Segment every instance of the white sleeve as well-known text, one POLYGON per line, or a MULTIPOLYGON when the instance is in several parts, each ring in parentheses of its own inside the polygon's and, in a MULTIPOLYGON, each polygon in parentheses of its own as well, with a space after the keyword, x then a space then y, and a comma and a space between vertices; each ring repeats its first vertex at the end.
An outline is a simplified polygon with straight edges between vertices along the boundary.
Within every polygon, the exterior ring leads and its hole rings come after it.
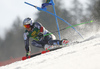
POLYGON ((24 33, 24 40, 27 40, 27 33, 24 33))

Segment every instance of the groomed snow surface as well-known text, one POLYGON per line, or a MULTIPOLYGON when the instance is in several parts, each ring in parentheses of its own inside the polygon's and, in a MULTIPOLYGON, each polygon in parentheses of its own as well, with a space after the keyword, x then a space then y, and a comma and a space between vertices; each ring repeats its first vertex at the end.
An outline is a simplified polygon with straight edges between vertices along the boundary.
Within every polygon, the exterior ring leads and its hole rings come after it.
POLYGON ((45 54, 40 55, 26 60, 24 61, 18 61, 8 65, 0 67, 0 69, 100 69, 100 35, 98 34, 96 35, 91 37, 83 41, 78 42, 74 43, 72 43, 67 47, 65 47, 61 49, 55 51, 49 52, 45 54))

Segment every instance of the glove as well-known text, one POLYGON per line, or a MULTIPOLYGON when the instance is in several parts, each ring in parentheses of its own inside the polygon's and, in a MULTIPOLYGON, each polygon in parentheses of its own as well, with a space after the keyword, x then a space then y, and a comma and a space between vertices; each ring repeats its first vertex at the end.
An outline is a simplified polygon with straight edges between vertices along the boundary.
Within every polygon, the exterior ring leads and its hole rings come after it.
POLYGON ((43 34, 40 32, 38 35, 40 41, 44 38, 43 34))
POLYGON ((38 37, 43 37, 43 35, 40 31, 40 33, 38 33, 38 37))
POLYGON ((26 57, 27 57, 31 54, 30 50, 27 54, 26 52, 26 57))

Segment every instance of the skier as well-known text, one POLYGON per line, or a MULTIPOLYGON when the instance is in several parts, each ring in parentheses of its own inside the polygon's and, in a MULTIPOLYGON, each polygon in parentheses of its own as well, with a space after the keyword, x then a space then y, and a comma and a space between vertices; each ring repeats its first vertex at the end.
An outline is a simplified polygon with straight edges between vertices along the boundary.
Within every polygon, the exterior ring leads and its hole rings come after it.
POLYGON ((36 46, 36 47, 44 48, 46 44, 49 44, 49 45, 62 45, 62 44, 64 45, 64 44, 67 44, 68 42, 67 40, 56 40, 55 36, 53 34, 50 34, 50 32, 43 27, 42 24, 38 22, 32 22, 32 19, 31 18, 26 18, 23 20, 23 25, 25 27, 26 30, 25 30, 25 32, 24 32, 24 41, 25 41, 26 56, 29 56, 30 55, 29 39, 31 37, 33 38, 33 40, 31 44, 34 46, 36 46), (46 34, 49 34, 49 35, 46 35, 46 34), (45 36, 44 36, 45 35, 45 36))

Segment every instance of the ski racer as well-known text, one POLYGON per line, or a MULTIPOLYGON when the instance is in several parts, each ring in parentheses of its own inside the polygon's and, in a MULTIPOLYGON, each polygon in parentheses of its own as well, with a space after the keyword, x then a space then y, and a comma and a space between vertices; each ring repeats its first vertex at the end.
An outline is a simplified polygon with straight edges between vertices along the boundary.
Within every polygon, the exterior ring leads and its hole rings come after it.
POLYGON ((50 34, 50 32, 43 27, 41 23, 37 22, 32 22, 32 19, 30 18, 25 18, 23 21, 23 25, 26 30, 25 29, 24 35, 25 47, 26 53, 26 57, 30 55, 30 51, 29 42, 29 38, 32 37, 33 39, 32 43, 31 44, 36 47, 43 48, 44 48, 45 44, 54 45, 60 45, 64 44, 62 45, 69 43, 65 40, 56 40, 55 36, 52 34, 50 34), (45 34, 49 34, 50 35, 48 35, 45 34), (45 36, 43 35, 47 35, 46 36, 45 36))

